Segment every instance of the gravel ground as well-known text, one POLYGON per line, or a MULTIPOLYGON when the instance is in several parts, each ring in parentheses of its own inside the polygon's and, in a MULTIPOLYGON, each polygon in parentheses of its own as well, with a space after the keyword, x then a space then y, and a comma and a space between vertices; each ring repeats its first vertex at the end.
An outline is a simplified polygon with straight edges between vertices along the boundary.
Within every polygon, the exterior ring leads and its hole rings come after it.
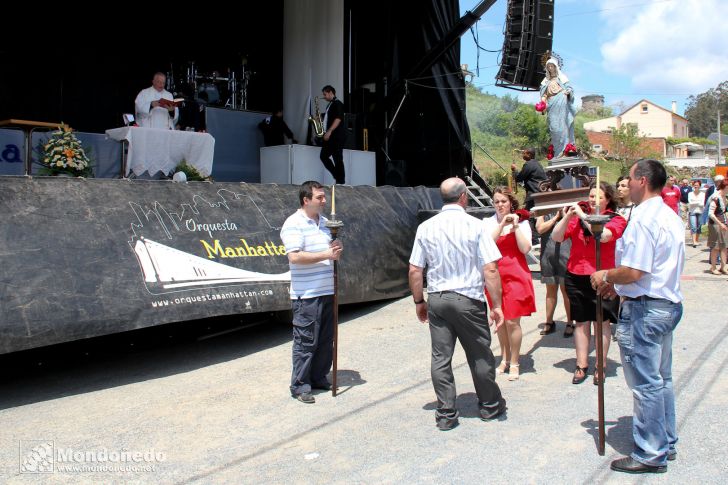
MULTIPOLYGON (((506 418, 486 424, 477 418, 477 401, 463 351, 459 347, 454 358, 461 426, 447 433, 436 430, 434 416, 435 398, 429 375, 429 331, 416 320, 410 299, 341 308, 339 371, 340 394, 318 393, 314 406, 292 400, 287 389, 290 372, 290 329, 280 325, 266 325, 205 339, 90 357, 86 360, 54 364, 40 371, 3 359, 5 379, 0 386, 0 482, 11 483, 359 483, 727 483, 728 473, 724 455, 728 425, 728 381, 720 379, 728 363, 728 321, 725 310, 713 303, 725 294, 727 278, 705 274, 707 251, 687 247, 688 262, 683 279, 686 311, 674 338, 674 369, 680 442, 678 460, 670 463, 667 475, 631 476, 610 472, 609 461, 631 450, 631 395, 624 382, 616 344, 611 348, 606 389, 607 448, 605 457, 596 452, 597 388, 589 380, 577 386, 570 383, 575 361, 572 340, 562 337, 563 323, 555 334, 539 336, 545 288, 535 283, 540 313, 523 321, 524 339, 520 381, 498 380, 509 406, 506 418), (152 471, 61 471, 59 462, 52 474, 21 473, 19 461, 42 442, 51 442, 57 451, 158 452, 154 460, 131 464, 154 467, 152 471)), ((561 305, 556 317, 565 319, 561 305)))

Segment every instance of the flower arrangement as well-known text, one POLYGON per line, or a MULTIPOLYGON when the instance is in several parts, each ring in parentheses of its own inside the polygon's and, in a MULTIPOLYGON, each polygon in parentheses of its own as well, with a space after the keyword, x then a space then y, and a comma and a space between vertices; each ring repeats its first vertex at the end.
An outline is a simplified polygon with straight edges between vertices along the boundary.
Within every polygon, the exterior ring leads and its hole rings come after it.
POLYGON ((185 173, 187 181, 207 181, 211 179, 209 176, 205 177, 193 166, 187 163, 187 161, 183 159, 175 168, 170 175, 179 172, 185 173))
POLYGON ((85 177, 92 176, 92 170, 89 159, 80 142, 69 126, 62 124, 57 131, 53 132, 49 140, 42 146, 41 163, 44 166, 43 173, 49 175, 68 174, 74 176, 80 176, 85 177))
POLYGON ((578 153, 577 149, 573 144, 569 143, 568 143, 565 148, 564 150, 564 154, 568 156, 574 156, 578 153))
POLYGON ((530 216, 530 212, 527 210, 523 209, 519 209, 515 211, 515 213, 518 217, 520 223, 521 222, 529 220, 530 216))

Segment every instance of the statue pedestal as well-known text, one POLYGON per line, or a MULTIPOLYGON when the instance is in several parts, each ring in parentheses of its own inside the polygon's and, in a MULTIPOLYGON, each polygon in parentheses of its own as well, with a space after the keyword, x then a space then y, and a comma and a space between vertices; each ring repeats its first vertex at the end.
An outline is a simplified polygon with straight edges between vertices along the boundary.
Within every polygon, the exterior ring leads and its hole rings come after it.
POLYGON ((581 186, 588 186, 592 181, 589 175, 589 164, 588 160, 576 156, 572 157, 561 157, 550 160, 548 165, 545 170, 549 180, 542 183, 540 187, 542 192, 549 191, 555 191, 568 188, 578 188, 579 184, 577 182, 581 182, 581 186))
POLYGON ((550 160, 548 165, 545 169, 548 179, 540 185, 541 192, 533 195, 534 206, 531 212, 537 216, 555 212, 566 206, 582 200, 587 200, 589 195, 589 186, 593 181, 589 173, 589 161, 575 155, 574 157, 561 157, 550 160))

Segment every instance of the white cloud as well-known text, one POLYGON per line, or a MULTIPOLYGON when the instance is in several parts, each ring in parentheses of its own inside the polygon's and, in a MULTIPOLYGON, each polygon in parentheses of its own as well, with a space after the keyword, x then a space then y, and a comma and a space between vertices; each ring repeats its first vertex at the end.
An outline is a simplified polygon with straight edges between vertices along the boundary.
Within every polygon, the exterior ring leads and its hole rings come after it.
MULTIPOLYGON (((601 13, 603 20, 619 15, 619 21, 607 21, 607 25, 620 25, 612 39, 602 44, 603 68, 608 72, 631 76, 633 88, 644 92, 700 93, 728 79, 728 60, 725 53, 725 20, 728 16, 728 3, 723 0, 684 0, 671 2, 660 1, 637 9, 608 10, 601 13), (625 25, 625 19, 630 19, 629 23, 625 25)), ((604 8, 614 3, 604 3, 604 8)))

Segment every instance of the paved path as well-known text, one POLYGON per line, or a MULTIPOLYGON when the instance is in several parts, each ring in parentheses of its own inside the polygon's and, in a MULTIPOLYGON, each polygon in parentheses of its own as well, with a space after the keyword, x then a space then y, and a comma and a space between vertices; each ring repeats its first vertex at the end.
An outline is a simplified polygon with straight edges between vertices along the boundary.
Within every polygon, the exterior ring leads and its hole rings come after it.
MULTIPOLYGON (((611 350, 606 388, 607 408, 607 453, 603 458, 596 453, 596 388, 589 380, 578 386, 570 384, 575 358, 571 340, 558 333, 545 337, 538 336, 542 313, 523 320, 524 338, 521 381, 500 381, 509 408, 505 420, 485 423, 477 419, 476 399, 464 355, 459 348, 454 358, 461 425, 451 432, 439 432, 434 425, 434 397, 429 374, 429 332, 416 321, 410 298, 343 309, 340 330, 340 396, 318 393, 316 405, 306 405, 289 398, 287 387, 290 370, 290 330, 283 326, 268 325, 202 340, 88 357, 40 371, 17 368, 6 358, 0 393, 0 483, 14 483, 316 483, 727 483, 728 473, 725 456, 728 425, 728 320, 724 304, 728 278, 704 274, 707 251, 688 247, 688 265, 683 278, 686 310, 675 336, 674 367, 680 440, 678 457, 665 475, 645 477, 616 474, 608 470, 609 461, 631 449, 631 395, 623 380, 616 344, 611 350), (19 472, 19 453, 27 460, 28 449, 43 443, 29 440, 52 440, 56 450, 142 452, 153 450, 164 455, 140 464, 154 466, 153 472, 60 472, 41 475, 19 472)), ((544 287, 536 283, 539 310, 543 308, 544 287)))

